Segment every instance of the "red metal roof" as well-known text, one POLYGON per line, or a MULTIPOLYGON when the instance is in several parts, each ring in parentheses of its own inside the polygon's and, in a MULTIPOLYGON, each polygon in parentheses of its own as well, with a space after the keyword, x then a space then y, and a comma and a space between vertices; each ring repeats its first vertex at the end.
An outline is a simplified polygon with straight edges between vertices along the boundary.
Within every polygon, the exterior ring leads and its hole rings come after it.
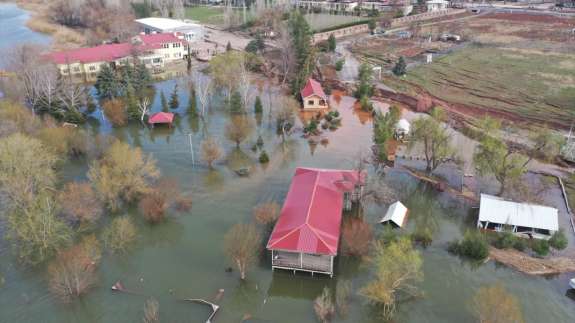
POLYGON ((101 45, 94 47, 73 49, 49 54, 48 56, 55 64, 67 64, 79 62, 81 63, 108 62, 123 58, 132 55, 132 51, 141 51, 161 48, 162 44, 166 43, 183 42, 185 41, 179 38, 173 33, 158 33, 160 34, 138 35, 133 39, 140 40, 136 46, 130 43, 108 44, 101 45))
POLYGON ((164 123, 172 123, 174 116, 174 114, 169 112, 158 112, 149 117, 148 122, 149 124, 164 123))
POLYGON ((338 250, 343 204, 343 192, 352 190, 355 184, 359 182, 359 176, 357 171, 348 170, 336 170, 301 168, 297 168, 279 218, 268 241, 267 249, 307 253, 311 254, 336 255, 338 250))
POLYGON ((309 78, 305 86, 301 91, 300 93, 303 99, 304 99, 312 95, 316 95, 320 97, 325 100, 327 100, 327 97, 323 90, 321 84, 312 78, 309 78))

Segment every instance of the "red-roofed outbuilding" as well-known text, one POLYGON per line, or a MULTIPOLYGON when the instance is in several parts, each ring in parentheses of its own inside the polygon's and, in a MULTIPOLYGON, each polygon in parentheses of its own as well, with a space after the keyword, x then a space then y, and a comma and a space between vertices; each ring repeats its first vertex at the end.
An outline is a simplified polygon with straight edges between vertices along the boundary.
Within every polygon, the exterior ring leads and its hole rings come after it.
POLYGON ((279 218, 274 228, 267 244, 267 249, 272 251, 272 268, 277 268, 322 273, 333 275, 333 259, 338 253, 342 215, 344 207, 348 207, 353 199, 360 195, 365 179, 365 175, 352 170, 336 170, 305 168, 297 168, 279 218))
POLYGON ((328 98, 323 89, 320 83, 312 78, 309 78, 305 86, 300 92, 303 104, 303 109, 323 109, 328 108, 328 98))
POLYGON ((148 122, 148 123, 152 125, 159 124, 168 124, 171 126, 172 123, 174 118, 174 114, 169 112, 158 112, 149 117, 148 122))

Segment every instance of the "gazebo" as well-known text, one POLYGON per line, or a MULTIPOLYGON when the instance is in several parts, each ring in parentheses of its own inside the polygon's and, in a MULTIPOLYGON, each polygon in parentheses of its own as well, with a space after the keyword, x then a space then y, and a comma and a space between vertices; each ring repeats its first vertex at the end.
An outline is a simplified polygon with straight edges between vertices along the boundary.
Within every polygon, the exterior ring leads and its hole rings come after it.
POLYGON ((156 124, 167 124, 171 127, 174 118, 174 114, 169 112, 158 112, 149 117, 148 122, 150 124, 153 126, 156 124))

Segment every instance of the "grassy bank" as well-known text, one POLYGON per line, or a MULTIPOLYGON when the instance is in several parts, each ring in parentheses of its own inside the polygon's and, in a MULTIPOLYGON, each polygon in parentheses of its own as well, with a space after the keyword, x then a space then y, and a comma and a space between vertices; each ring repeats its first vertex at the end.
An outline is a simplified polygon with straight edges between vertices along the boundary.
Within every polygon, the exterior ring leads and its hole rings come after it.
POLYGON ((467 104, 483 108, 511 112, 519 117, 537 121, 551 121, 569 126, 575 116, 575 110, 573 104, 575 100, 575 54, 556 54, 516 49, 472 46, 441 58, 432 64, 421 65, 408 73, 407 80, 422 86, 436 96, 451 102, 467 104))
POLYGON ((201 23, 212 24, 221 24, 223 21, 223 8, 211 7, 207 7, 198 6, 194 7, 185 7, 186 13, 186 18, 189 19, 194 20, 201 23))

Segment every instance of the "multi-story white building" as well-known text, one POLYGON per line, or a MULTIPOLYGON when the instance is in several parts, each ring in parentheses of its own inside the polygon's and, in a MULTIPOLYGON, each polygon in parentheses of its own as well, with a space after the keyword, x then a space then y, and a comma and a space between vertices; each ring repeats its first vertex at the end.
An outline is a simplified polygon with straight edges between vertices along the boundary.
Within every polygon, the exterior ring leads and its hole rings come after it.
POLYGON ((55 63, 61 75, 69 75, 73 76, 84 75, 88 78, 94 78, 103 66, 107 64, 114 67, 130 64, 136 59, 150 68, 158 68, 163 67, 165 63, 177 61, 184 59, 187 54, 187 43, 181 35, 172 33, 139 35, 132 38, 131 42, 115 44, 106 44, 94 47, 75 49, 51 53, 47 57, 55 63))

